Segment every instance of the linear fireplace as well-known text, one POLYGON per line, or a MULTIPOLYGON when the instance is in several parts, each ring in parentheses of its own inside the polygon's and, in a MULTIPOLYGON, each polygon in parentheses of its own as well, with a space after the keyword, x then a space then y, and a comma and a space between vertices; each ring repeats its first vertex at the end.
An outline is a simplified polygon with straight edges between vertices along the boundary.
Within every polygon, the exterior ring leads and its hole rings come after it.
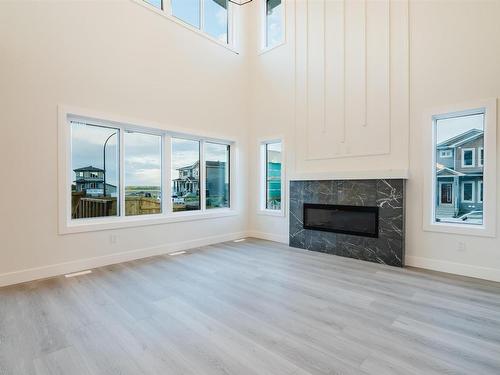
POLYGON ((293 247, 401 267, 404 263, 405 235, 405 181, 401 179, 367 179, 365 180, 294 180, 290 181, 289 226, 289 244, 293 247))
POLYGON ((379 226, 379 207, 326 204, 320 204, 304 203, 303 208, 303 228, 308 229, 361 236, 374 238, 378 238, 379 234, 378 228, 379 226))

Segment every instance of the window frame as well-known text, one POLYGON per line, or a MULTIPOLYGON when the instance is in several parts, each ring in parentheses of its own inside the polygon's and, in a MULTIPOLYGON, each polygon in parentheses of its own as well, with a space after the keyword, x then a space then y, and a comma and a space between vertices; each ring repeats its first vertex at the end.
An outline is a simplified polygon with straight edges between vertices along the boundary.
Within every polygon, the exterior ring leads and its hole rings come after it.
POLYGON ((260 26, 260 54, 263 54, 267 52, 275 49, 285 44, 287 39, 286 37, 287 29, 286 21, 287 7, 287 0, 282 0, 283 12, 282 17, 283 33, 281 41, 271 46, 267 46, 267 34, 268 36, 267 27, 267 0, 260 0, 260 10, 259 14, 260 26))
POLYGON ((475 198, 476 190, 474 181, 462 181, 461 186, 461 202, 464 203, 476 203, 475 198), (464 188, 466 184, 470 184, 472 188, 471 196, 471 200, 466 200, 465 197, 465 192, 464 188))
POLYGON ((259 141, 258 146, 260 155, 259 160, 259 195, 258 214, 273 216, 285 216, 286 196, 286 175, 285 171, 286 167, 285 150, 285 143, 283 137, 276 137, 274 138, 267 138, 259 141), (281 156, 282 160, 281 173, 281 206, 279 210, 269 209, 267 207, 267 145, 274 143, 281 143, 281 156))
POLYGON ((423 172, 424 179, 423 190, 423 205, 422 226, 424 231, 486 237, 496 237, 497 193, 497 173, 496 169, 497 161, 497 153, 496 149, 497 141, 497 98, 490 98, 472 102, 446 106, 440 108, 430 109, 424 112, 422 128, 424 141, 423 172), (436 120, 443 119, 484 113, 484 140, 485 160, 483 174, 483 197, 487 204, 483 206, 483 225, 468 225, 459 223, 439 222, 435 220, 436 200, 436 176, 435 172, 436 158, 436 120))
POLYGON ((481 154, 482 153, 484 154, 484 147, 478 147, 477 150, 477 166, 480 167, 484 167, 484 155, 483 158, 482 159, 481 154))
MULTIPOLYGON (((195 135, 181 131, 167 129, 159 124, 153 124, 140 120, 131 120, 100 113, 59 105, 58 112, 58 233, 63 234, 86 232, 165 223, 198 220, 238 215, 239 211, 236 204, 237 200, 235 161, 238 146, 236 140, 209 134, 201 135, 195 135), (123 134, 128 131, 157 135, 162 137, 162 168, 161 172, 162 180, 162 213, 129 216, 125 216, 125 191, 124 136, 119 137, 119 206, 119 212, 117 216, 79 219, 71 219, 71 186, 72 182, 71 141, 71 121, 77 121, 98 126, 117 128, 123 134), (201 210, 173 212, 171 193, 171 141, 173 137, 200 141, 200 164, 204 158, 204 141, 230 145, 229 164, 229 192, 230 198, 228 207, 206 209, 203 189, 200 193, 201 210)), ((200 170, 200 181, 204 181, 204 172, 200 170)))
POLYGON ((440 152, 440 157, 443 158, 449 158, 453 157, 453 151, 451 150, 442 150, 438 151, 440 152))
POLYGON ((453 182, 445 181, 439 181, 439 193, 438 191, 439 197, 438 195, 439 204, 445 206, 453 206, 455 202, 453 191, 454 189, 453 182), (451 185, 452 193, 451 199, 451 203, 442 203, 442 185, 445 185, 443 184, 447 184, 451 185))
POLYGON ((464 168, 475 168, 476 166, 476 148, 461 148, 461 167, 464 168), (465 164, 465 152, 468 152, 466 151, 470 151, 472 155, 472 164, 470 165, 465 164))
POLYGON ((163 0, 161 10, 145 0, 130 0, 137 4, 180 25, 197 34, 229 50, 236 54, 239 54, 239 38, 237 37, 239 33, 239 27, 240 11, 237 6, 228 1, 228 39, 227 43, 221 41, 207 33, 203 30, 204 20, 203 22, 204 14, 204 4, 205 0, 200 0, 200 29, 192 25, 173 15, 172 12, 171 0, 163 0))

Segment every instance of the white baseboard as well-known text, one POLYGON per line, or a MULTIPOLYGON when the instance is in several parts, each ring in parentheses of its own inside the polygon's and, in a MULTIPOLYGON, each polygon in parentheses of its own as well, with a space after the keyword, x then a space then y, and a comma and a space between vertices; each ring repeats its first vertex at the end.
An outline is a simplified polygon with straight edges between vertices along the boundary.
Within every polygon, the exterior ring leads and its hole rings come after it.
POLYGON ((84 259, 68 262, 61 263, 0 274, 0 287, 10 285, 46 278, 109 265, 138 259, 175 252, 237 239, 243 237, 247 237, 247 231, 214 236, 162 245, 130 251, 111 254, 103 256, 84 259))
POLYGON ((440 260, 413 256, 405 256, 405 265, 421 268, 464 276, 477 278, 500 282, 500 270, 492 268, 468 265, 440 260))
POLYGON ((247 233, 247 237, 251 237, 282 243, 288 244, 288 236, 284 235, 278 235, 270 233, 263 232, 257 231, 248 231, 247 233))

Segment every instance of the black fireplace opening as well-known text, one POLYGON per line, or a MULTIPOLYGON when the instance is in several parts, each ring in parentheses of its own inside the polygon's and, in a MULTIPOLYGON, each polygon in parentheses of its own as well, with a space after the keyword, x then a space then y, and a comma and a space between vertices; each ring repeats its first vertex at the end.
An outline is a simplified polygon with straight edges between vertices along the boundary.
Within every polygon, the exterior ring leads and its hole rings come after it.
POLYGON ((332 232, 346 234, 376 238, 379 236, 379 207, 320 204, 303 203, 303 228, 307 229, 332 232))

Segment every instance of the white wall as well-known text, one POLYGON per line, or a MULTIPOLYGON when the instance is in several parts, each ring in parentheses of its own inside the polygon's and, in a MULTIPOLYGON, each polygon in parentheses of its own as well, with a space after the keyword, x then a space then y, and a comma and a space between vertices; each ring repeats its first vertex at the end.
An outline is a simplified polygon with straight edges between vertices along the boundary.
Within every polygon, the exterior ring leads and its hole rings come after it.
MULTIPOLYGON (((347 40, 355 44, 346 51, 346 58, 354 72, 342 69, 343 2, 318 0, 296 1, 288 0, 287 5, 287 44, 252 59, 253 105, 251 136, 255 140, 282 134, 286 137, 287 176, 312 179, 351 176, 401 175, 409 168, 407 191, 407 264, 500 281, 500 242, 498 238, 485 238, 424 232, 422 228, 423 141, 422 136, 422 114, 430 108, 500 96, 500 1, 391 1, 391 85, 392 128, 387 132, 387 117, 376 118, 377 112, 372 110, 374 132, 362 128, 359 116, 364 114, 364 26, 364 1, 349 1, 345 20, 349 22, 347 40), (337 142, 342 136, 342 108, 337 107, 344 97, 338 91, 345 79, 351 104, 347 106, 347 128, 353 131, 344 144, 337 142), (384 155, 370 155, 376 153, 367 140, 391 147, 384 155), (365 150, 365 157, 355 157, 348 154, 350 144, 352 149, 365 150), (324 133, 323 102, 324 98, 330 118, 324 133), (459 242, 465 242, 466 251, 457 251, 459 242), (325 96, 323 82, 329 82, 325 96), (322 16, 326 8, 327 18, 322 16)), ((249 223, 254 234, 286 241, 288 232, 287 218, 257 215, 255 209, 249 223)), ((386 1, 368 1, 368 42, 374 44, 387 29, 386 1)), ((387 109, 387 92, 386 79, 368 82, 368 102, 387 109)), ((384 65, 383 57, 387 55, 387 45, 380 40, 381 49, 367 49, 371 53, 368 64, 369 78, 380 74, 371 64, 384 65)), ((250 169, 251 197, 257 197, 257 152, 254 144, 251 160, 255 167, 250 169)), ((254 24, 257 24, 257 9, 253 8, 254 24)), ((255 198, 250 207, 259 207, 255 198)), ((253 40, 256 49, 258 42, 253 40)))
MULTIPOLYGON (((499 217, 500 207, 497 207, 497 238, 492 238, 465 236, 426 232, 422 231, 422 186, 424 167, 421 156, 424 142, 422 138, 423 113, 431 108, 469 102, 479 99, 500 97, 500 1, 434 1, 430 2, 414 1, 411 5, 411 83, 410 178, 407 188, 408 199, 407 212, 407 263, 418 266, 432 268, 500 281, 500 222, 499 217), (459 242, 465 242, 465 251, 459 251, 459 242)), ((500 143, 497 139, 497 150, 500 143)), ((500 185, 497 181, 497 192, 500 185)))
MULTIPOLYGON (((288 176, 332 178, 336 176, 402 175, 409 167, 407 225, 407 263, 457 273, 500 280, 500 243, 498 238, 480 238, 426 232, 422 231, 422 113, 429 108, 500 95, 500 1, 410 1, 392 1, 390 19, 383 1, 369 2, 367 56, 364 52, 364 2, 350 4, 346 14, 350 29, 345 40, 354 40, 346 50, 346 76, 337 62, 343 60, 342 30, 338 29, 342 2, 325 2, 329 16, 323 24, 323 0, 311 0, 308 23, 302 0, 295 14, 295 1, 287 0, 287 43, 264 54, 236 54, 128 0, 115 1, 47 2, 0 2, 0 151, 2 171, 0 229, 0 279, 4 282, 65 271, 74 267, 95 265, 238 236, 246 232, 276 240, 287 241, 287 218, 258 215, 258 139, 285 137, 288 176), (60 103, 135 118, 196 131, 210 131, 238 139, 242 154, 249 156, 240 159, 238 192, 241 214, 235 217, 60 236, 57 231, 57 107, 60 103), (345 97, 337 89, 346 79, 347 112, 350 135, 339 144, 338 118, 344 114, 337 102, 345 97), (369 132, 358 118, 363 109, 365 86, 368 90, 369 132), (380 35, 391 35, 391 49, 380 39, 380 35), (375 80, 390 70, 391 90, 387 79, 375 80), (323 121, 323 98, 327 106, 328 121, 323 121), (368 81, 364 81, 364 62, 368 61, 368 81), (457 252, 458 242, 465 242, 466 251, 457 252), (110 244, 110 233, 118 235, 117 244, 110 244), (381 151, 372 147, 370 140, 383 146, 381 151), (373 43, 384 45, 377 50, 373 43)), ((258 5, 256 1, 245 8, 250 20, 243 39, 249 50, 258 50, 258 5)))
POLYGON ((0 117, 1 131, 0 142, 2 182, 1 186, 0 265, 0 283, 20 281, 24 278, 43 276, 89 265, 115 261, 239 236, 247 229, 246 200, 246 125, 247 68, 244 56, 236 54, 130 0, 120 1, 38 2, 0 1, 0 117), (195 132, 210 133, 239 140, 240 161, 237 167, 239 215, 234 217, 116 230, 117 244, 110 244, 110 231, 65 235, 57 235, 57 107, 60 103, 67 105, 149 121, 195 132), (121 254, 141 249, 150 249, 144 252, 121 254), (104 258, 81 261, 97 257, 104 258))

